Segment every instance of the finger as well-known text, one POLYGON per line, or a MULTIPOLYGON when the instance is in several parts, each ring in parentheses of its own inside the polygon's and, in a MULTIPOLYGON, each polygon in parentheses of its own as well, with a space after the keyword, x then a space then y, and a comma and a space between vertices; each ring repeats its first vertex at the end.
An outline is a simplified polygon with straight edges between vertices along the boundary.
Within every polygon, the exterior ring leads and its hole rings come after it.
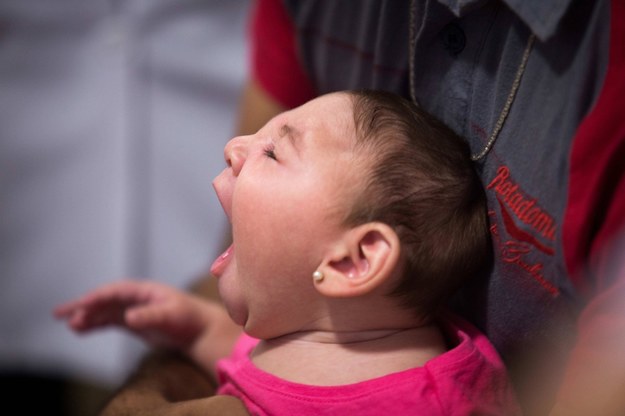
POLYGON ((118 302, 130 304, 132 303, 143 302, 149 299, 149 293, 141 282, 127 281, 120 281, 104 286, 88 293, 80 299, 77 302, 84 306, 96 305, 102 303, 118 302))
POLYGON ((142 283, 128 280, 123 280, 106 285, 89 292, 78 298, 66 302, 56 306, 53 310, 53 314, 58 318, 66 318, 74 313, 74 311, 80 308, 97 308, 103 304, 108 304, 112 302, 117 302, 126 304, 130 304, 134 302, 140 302, 149 297, 149 292, 144 289, 142 283))
POLYGON ((72 315, 75 311, 81 307, 78 300, 73 300, 68 302, 58 305, 54 308, 52 312, 54 317, 61 319, 67 318, 72 315))
POLYGON ((147 304, 128 309, 125 314, 125 320, 129 327, 135 329, 139 330, 154 329, 162 327, 167 320, 167 311, 162 304, 147 304))
POLYGON ((74 331, 79 332, 83 332, 93 328, 93 327, 89 325, 86 319, 86 313, 84 309, 78 309, 67 319, 67 323, 74 331))

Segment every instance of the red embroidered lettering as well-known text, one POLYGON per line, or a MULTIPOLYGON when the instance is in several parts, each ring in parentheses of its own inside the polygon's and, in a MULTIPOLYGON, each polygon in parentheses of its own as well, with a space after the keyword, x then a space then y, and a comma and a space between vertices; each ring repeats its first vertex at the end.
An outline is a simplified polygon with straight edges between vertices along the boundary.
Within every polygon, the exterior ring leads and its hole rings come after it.
POLYGON ((501 248, 502 259, 506 262, 511 263, 517 263, 521 260, 521 255, 529 253, 530 249, 527 244, 520 243, 515 241, 507 241, 501 248))
POLYGON ((536 200, 532 198, 528 198, 523 191, 519 189, 519 185, 510 179, 510 171, 505 165, 498 168, 496 177, 488 184, 487 189, 494 189, 503 205, 508 207, 518 220, 534 229, 539 234, 550 241, 555 241, 556 229, 555 219, 536 205, 536 200))
POLYGON ((487 187, 487 189, 490 189, 505 181, 509 176, 509 171, 507 167, 503 166, 499 168, 498 167, 497 175, 491 182, 487 187))
POLYGON ((536 201, 533 199, 529 200, 526 200, 518 205, 515 211, 516 215, 525 222, 528 222, 528 220, 524 220, 528 211, 532 208, 534 207, 536 201))
MULTIPOLYGON (((554 297, 559 296, 560 292, 558 287, 552 284, 543 274, 543 264, 538 262, 533 264, 529 263, 524 259, 532 253, 532 245, 536 246, 538 244, 537 248, 552 255, 554 253, 545 247, 540 247, 540 243, 534 241, 529 243, 523 242, 523 235, 514 235, 521 230, 512 232, 514 237, 520 237, 522 241, 512 240, 502 241, 497 224, 493 223, 490 228, 494 243, 499 250, 500 255, 503 262, 519 267, 529 275, 543 288, 554 297)), ((502 204, 502 210, 504 223, 511 221, 502 204)), ((495 216, 495 211, 489 210, 489 216, 495 216)))

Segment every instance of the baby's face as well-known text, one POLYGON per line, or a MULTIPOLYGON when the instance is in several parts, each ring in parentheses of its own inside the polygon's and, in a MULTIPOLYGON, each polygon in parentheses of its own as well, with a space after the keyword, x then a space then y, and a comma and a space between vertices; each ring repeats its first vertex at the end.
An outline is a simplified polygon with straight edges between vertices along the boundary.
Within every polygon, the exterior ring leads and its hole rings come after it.
POLYGON ((225 147, 225 156, 228 166, 212 183, 232 226, 234 245, 215 261, 211 272, 219 279, 220 293, 233 319, 245 327, 250 334, 263 338, 274 337, 300 328, 314 318, 314 300, 317 295, 313 285, 312 274, 320 264, 324 254, 344 229, 341 222, 357 187, 359 174, 354 167, 353 145, 355 140, 351 99, 346 94, 333 94, 318 98, 300 107, 275 117, 256 134, 232 139, 225 147))

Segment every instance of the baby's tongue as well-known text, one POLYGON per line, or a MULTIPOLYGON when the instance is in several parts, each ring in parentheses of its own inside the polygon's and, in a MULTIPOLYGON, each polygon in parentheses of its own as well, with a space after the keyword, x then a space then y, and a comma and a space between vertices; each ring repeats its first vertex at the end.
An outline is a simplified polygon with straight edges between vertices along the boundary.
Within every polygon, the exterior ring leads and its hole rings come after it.
POLYGON ((226 267, 229 263, 234 249, 233 245, 230 245, 221 255, 216 258, 212 265, 210 269, 211 274, 219 278, 223 273, 226 267))

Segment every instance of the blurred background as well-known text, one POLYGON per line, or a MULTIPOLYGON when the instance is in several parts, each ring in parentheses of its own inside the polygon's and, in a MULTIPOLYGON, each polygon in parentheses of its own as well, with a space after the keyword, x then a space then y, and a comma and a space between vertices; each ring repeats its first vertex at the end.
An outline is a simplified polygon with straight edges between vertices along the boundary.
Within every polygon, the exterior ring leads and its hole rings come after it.
POLYGON ((51 315, 54 306, 110 281, 125 277, 150 278, 185 288, 206 271, 219 250, 226 220, 211 187, 211 179, 224 167, 223 146, 233 136, 237 103, 247 71, 246 26, 249 0, 0 0, 0 389, 4 406, 19 405, 20 413, 43 411, 48 415, 94 415, 112 390, 123 381, 145 349, 140 342, 115 329, 79 337, 51 315))

